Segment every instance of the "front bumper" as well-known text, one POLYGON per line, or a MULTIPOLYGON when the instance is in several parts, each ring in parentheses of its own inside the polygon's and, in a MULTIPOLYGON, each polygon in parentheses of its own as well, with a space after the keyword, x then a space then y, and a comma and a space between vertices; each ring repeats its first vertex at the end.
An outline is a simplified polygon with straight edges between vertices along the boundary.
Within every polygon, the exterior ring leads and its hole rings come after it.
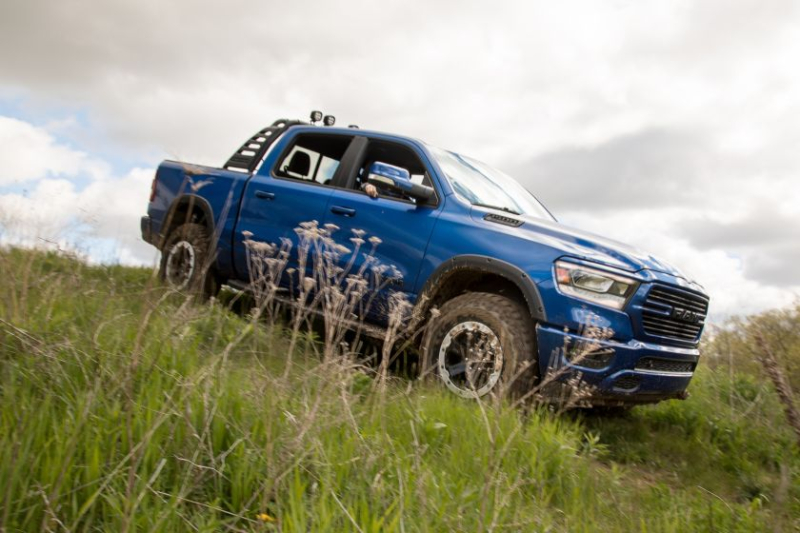
POLYGON ((559 329, 540 325, 537 329, 540 373, 543 377, 548 373, 557 377, 556 382, 563 383, 579 376, 579 381, 586 386, 590 393, 588 401, 595 405, 612 405, 652 403, 667 399, 687 397, 686 391, 699 358, 699 350, 646 343, 635 340, 624 342, 609 340, 595 340, 559 329), (595 349, 587 350, 590 343, 594 343, 595 349))

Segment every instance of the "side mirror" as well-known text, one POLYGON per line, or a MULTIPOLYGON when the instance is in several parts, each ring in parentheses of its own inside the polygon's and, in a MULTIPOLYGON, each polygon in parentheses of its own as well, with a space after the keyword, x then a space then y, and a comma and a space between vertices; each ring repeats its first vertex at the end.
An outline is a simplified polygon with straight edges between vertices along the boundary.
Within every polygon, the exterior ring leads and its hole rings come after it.
POLYGON ((367 181, 373 184, 380 189, 385 189, 408 196, 415 199, 421 203, 426 203, 435 197, 434 188, 412 182, 410 174, 407 169, 379 161, 371 164, 368 170, 367 181))

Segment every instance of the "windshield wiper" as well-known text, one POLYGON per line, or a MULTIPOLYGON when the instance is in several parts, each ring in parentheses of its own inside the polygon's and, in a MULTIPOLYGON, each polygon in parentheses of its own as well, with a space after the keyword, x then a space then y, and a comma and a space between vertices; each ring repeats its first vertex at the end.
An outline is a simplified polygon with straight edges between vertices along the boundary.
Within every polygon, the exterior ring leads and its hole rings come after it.
POLYGON ((472 203, 473 206, 484 207, 500 210, 516 215, 521 215, 522 213, 516 211, 510 208, 502 206, 498 206, 489 204, 477 203, 472 203))

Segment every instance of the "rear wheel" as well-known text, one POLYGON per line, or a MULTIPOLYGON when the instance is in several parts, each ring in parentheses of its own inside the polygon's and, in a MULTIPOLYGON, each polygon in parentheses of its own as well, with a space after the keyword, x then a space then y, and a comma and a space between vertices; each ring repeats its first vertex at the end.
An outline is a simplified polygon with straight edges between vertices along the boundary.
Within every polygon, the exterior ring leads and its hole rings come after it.
POLYGON ((463 397, 473 398, 493 394, 508 394, 520 397, 535 385, 537 373, 536 365, 537 359, 533 322, 526 308, 507 297, 498 294, 474 292, 461 295, 448 301, 440 307, 440 313, 429 322, 422 346, 426 372, 436 377, 452 392, 463 397))
POLYGON ((193 223, 186 223, 175 229, 169 236, 162 251, 162 256, 159 273, 162 280, 170 287, 176 290, 195 293, 205 298, 216 295, 219 289, 219 285, 211 268, 211 239, 207 229, 201 225, 193 223))

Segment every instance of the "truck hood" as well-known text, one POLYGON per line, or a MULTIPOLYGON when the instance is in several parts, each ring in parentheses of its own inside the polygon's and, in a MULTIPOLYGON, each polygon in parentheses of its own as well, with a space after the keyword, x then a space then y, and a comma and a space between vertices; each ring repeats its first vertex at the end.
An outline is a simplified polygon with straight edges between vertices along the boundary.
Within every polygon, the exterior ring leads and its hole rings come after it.
MULTIPOLYGON (((554 221, 549 221, 529 216, 514 217, 524 219, 524 224, 516 228, 507 228, 525 240, 540 243, 562 251, 565 255, 602 264, 634 273, 646 270, 660 272, 692 282, 686 275, 674 266, 644 251, 620 242, 585 231, 567 226, 554 221)), ((476 218, 481 217, 486 213, 482 210, 473 213, 476 218)))

